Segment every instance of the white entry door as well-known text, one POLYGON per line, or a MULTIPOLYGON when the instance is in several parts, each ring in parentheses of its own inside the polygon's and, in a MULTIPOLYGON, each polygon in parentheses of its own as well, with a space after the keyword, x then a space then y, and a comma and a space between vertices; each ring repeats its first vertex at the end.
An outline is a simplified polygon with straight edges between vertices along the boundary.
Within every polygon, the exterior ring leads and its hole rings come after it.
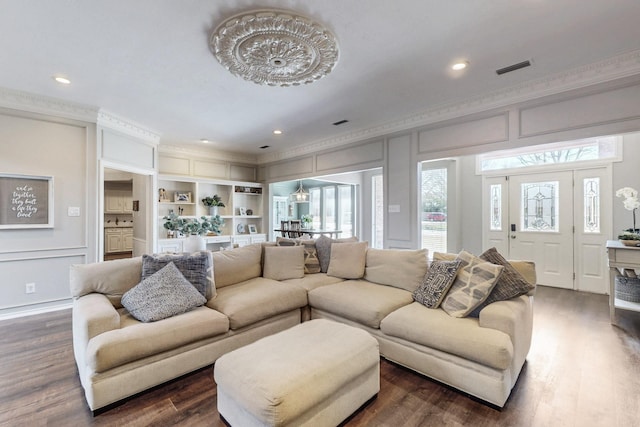
POLYGON ((509 181, 509 254, 512 259, 535 260, 538 284, 573 289, 573 171, 510 176, 509 181))
POLYGON ((485 177, 483 204, 484 242, 485 248, 494 247, 511 259, 527 259, 535 262, 538 284, 599 293, 607 293, 606 240, 611 233, 611 167, 581 170, 492 177, 485 177))

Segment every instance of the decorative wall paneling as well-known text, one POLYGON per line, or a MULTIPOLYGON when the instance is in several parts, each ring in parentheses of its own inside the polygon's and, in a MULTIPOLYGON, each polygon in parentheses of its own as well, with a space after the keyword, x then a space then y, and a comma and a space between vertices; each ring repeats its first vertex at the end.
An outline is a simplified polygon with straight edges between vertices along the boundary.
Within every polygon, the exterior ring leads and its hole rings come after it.
POLYGON ((191 176, 195 177, 241 181, 255 182, 257 177, 257 166, 249 164, 239 164, 228 161, 221 161, 213 159, 200 157, 198 154, 180 153, 175 154, 162 152, 159 156, 159 171, 161 174, 172 175, 191 176))
POLYGON ((0 290, 2 297, 0 304, 0 317, 15 315, 19 313, 70 304, 70 295, 68 277, 69 266, 74 263, 95 259, 98 238, 96 230, 97 216, 96 124, 45 115, 13 111, 7 114, 0 110, 0 170, 7 173, 53 176, 53 199, 50 204, 54 210, 54 227, 41 229, 22 229, 0 230, 0 290), (79 208, 80 216, 69 216, 70 207, 79 208), (35 283, 35 293, 26 293, 27 283, 35 283))
POLYGON ((415 195, 417 191, 416 185, 417 181, 417 167, 412 165, 413 152, 412 135, 402 135, 388 139, 386 153, 386 168, 384 176, 385 222, 385 247, 398 249, 415 247, 417 239, 411 231, 416 229, 413 224, 416 220, 417 202, 415 195))
POLYGON ((615 89, 584 94, 578 94, 571 97, 553 102, 547 102, 520 108, 519 113, 519 138, 523 138, 584 128, 589 128, 600 125, 611 125, 628 121, 640 120, 640 84, 633 84, 620 87, 615 89))
POLYGON ((101 150, 100 155, 102 160, 120 164, 129 165, 139 168, 153 170, 156 168, 156 144, 151 143, 104 128, 100 129, 101 137, 101 150))
POLYGON ((259 178, 267 182, 274 182, 293 179, 312 177, 358 171, 382 167, 385 158, 384 149, 384 139, 377 139, 335 149, 322 151, 311 155, 268 164, 261 167, 259 178))

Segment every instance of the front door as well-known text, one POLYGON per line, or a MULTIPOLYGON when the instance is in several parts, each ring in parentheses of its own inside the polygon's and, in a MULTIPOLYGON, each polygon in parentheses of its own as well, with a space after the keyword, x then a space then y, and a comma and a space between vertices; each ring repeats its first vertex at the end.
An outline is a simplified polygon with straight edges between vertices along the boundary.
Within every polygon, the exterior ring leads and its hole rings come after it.
POLYGON ((573 289, 573 171, 510 176, 509 181, 509 254, 512 259, 535 260, 538 284, 573 289))
POLYGON ((606 241, 611 232, 611 167, 580 170, 503 176, 484 177, 484 248, 495 247, 508 258, 535 261, 538 284, 598 293, 607 293, 606 241))

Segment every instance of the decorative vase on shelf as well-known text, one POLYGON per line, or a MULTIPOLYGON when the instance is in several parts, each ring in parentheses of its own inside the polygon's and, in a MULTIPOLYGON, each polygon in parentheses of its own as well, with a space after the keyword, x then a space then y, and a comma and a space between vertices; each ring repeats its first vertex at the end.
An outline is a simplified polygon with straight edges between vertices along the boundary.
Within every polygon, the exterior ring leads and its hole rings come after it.
POLYGON ((206 242, 202 236, 195 234, 191 234, 184 240, 183 245, 183 252, 191 253, 206 250, 206 242))
POLYGON ((210 206, 209 208, 209 212, 210 216, 217 216, 219 213, 219 206, 210 206))

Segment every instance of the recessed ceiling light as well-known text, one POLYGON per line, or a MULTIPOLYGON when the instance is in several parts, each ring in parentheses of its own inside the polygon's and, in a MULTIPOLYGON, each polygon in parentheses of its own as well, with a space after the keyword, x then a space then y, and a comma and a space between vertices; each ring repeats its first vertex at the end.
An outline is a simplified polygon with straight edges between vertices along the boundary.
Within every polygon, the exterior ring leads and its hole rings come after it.
POLYGON ((203 139, 205 138, 201 139, 200 138, 200 142, 204 143, 206 144, 210 142, 208 139, 203 139))
POLYGON ((276 135, 280 135, 284 132, 281 130, 277 129, 273 131, 273 134, 276 135))
POLYGON ((458 62, 454 64, 451 66, 452 70, 458 71, 461 70, 465 69, 469 64, 468 62, 464 61, 462 62, 458 62))
POLYGON ((68 85, 72 82, 67 78, 63 76, 53 76, 53 79, 57 82, 61 84, 68 85))

